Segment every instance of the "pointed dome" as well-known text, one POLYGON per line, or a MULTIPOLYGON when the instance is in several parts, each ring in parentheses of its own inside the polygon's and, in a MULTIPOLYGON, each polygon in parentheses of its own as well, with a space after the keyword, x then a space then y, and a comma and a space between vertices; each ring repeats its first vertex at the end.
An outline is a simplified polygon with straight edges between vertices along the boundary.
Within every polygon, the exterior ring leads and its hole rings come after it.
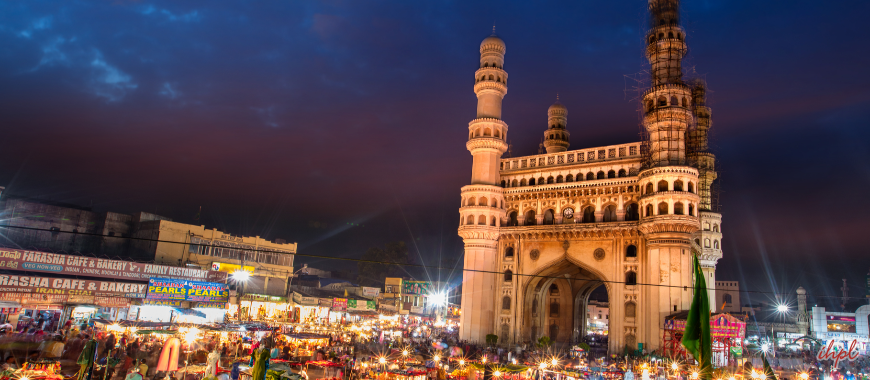
POLYGON ((548 109, 548 114, 552 115, 553 114, 557 112, 555 111, 560 111, 564 114, 566 115, 567 113, 567 108, 557 99, 555 103, 551 105, 548 109))
POLYGON ((506 49, 506 45, 505 45, 504 41, 494 34, 486 38, 481 42, 480 49, 481 53, 486 50, 495 50, 504 53, 506 49))

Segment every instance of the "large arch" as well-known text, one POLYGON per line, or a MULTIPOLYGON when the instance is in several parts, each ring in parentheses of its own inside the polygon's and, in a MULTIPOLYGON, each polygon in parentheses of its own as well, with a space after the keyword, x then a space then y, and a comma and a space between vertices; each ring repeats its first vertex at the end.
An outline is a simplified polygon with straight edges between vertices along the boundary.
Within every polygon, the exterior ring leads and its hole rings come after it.
POLYGON ((524 306, 520 317, 522 322, 517 323, 518 333, 516 337, 522 341, 534 342, 542 336, 549 335, 549 331, 559 331, 553 343, 559 347, 566 347, 577 342, 586 335, 586 311, 590 294, 598 287, 604 285, 607 290, 608 298, 612 298, 611 285, 603 274, 576 261, 571 256, 560 258, 541 266, 540 270, 528 279, 522 287, 524 306), (558 289, 558 294, 554 295, 549 291, 554 284, 558 289), (558 313, 551 313, 554 302, 558 304, 558 313), (553 324, 557 325, 558 329, 550 329, 553 324))

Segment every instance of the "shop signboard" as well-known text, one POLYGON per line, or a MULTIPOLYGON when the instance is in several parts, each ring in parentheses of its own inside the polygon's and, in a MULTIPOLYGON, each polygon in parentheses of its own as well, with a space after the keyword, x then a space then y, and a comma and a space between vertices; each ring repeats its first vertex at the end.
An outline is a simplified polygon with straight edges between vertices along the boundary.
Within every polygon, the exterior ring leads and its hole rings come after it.
POLYGON ((155 300, 149 300, 147 299, 143 301, 143 305, 161 306, 182 307, 182 301, 177 301, 155 300))
POLYGON ((259 294, 243 294, 242 300, 246 301, 267 302, 282 303, 286 303, 287 299, 284 297, 274 296, 259 294))
POLYGON ((424 314, 425 312, 424 307, 420 306, 411 306, 410 308, 410 312, 414 314, 424 314))
POLYGON ((145 298, 147 288, 146 284, 127 283, 106 281, 84 280, 74 279, 8 275, 0 275, 0 292, 32 293, 41 294, 57 294, 87 296, 120 296, 132 298, 145 298))
POLYGON ((349 299, 347 302, 347 311, 374 311, 376 308, 376 301, 358 300, 349 299))
POLYGON ((396 312, 397 308, 395 305, 387 304, 381 304, 378 306, 379 310, 386 311, 396 312))
POLYGON ((196 308, 222 309, 226 309, 228 308, 228 304, 227 303, 217 302, 199 302, 196 304, 196 308))
POLYGON ((63 304, 67 302, 68 296, 60 294, 21 294, 19 302, 24 305, 27 304, 63 304))
POLYGON ((321 307, 327 308, 327 309, 332 307, 333 302, 333 298, 319 298, 318 301, 318 305, 321 307))
POLYGON ((49 273, 140 281, 146 281, 152 276, 158 276, 185 280, 226 282, 227 273, 186 267, 176 267, 153 264, 147 264, 116 260, 77 256, 16 249, 0 248, 0 270, 8 270, 49 273))
POLYGON ((348 300, 344 298, 334 298, 331 311, 335 311, 342 312, 347 310, 347 306, 348 300))
MULTIPOLYGON (((242 270, 242 266, 237 264, 217 262, 213 262, 211 269, 212 271, 216 271, 228 273, 232 274, 233 273, 242 270)), ((244 271, 252 273, 255 271, 255 267, 251 266, 244 266, 244 271)))
POLYGON ((94 304, 103 307, 129 307, 130 303, 127 298, 119 297, 109 297, 96 296, 94 299, 94 304))
POLYGON ((403 289, 402 293, 407 294, 426 295, 431 294, 431 282, 425 281, 403 281, 402 285, 403 289))
POLYGON ((306 306, 318 306, 318 298, 314 297, 310 297, 304 296, 297 292, 293 292, 292 297, 293 302, 299 305, 306 306))
POLYGON ((368 287, 362 287, 362 296, 368 298, 375 298, 379 296, 380 292, 380 288, 368 287))
POLYGON ((228 284, 195 281, 181 280, 162 278, 150 278, 148 286, 148 291, 145 299, 154 300, 182 301, 217 302, 227 302, 229 297, 228 284))

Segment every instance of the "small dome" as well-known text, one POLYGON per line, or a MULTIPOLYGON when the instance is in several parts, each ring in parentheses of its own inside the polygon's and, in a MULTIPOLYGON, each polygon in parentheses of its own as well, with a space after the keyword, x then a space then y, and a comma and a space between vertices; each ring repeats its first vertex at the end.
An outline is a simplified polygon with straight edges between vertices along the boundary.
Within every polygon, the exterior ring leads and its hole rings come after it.
POLYGON ((806 294, 806 290, 802 287, 798 287, 800 288, 797 288, 796 293, 799 294, 803 295, 806 294))
POLYGON ((557 100, 555 103, 548 108, 548 113, 558 110, 560 110, 566 112, 567 112, 567 108, 561 103, 557 100))
POLYGON ((506 46, 503 40, 498 37, 494 34, 483 40, 480 46, 481 51, 486 50, 492 49, 499 50, 503 52, 506 50, 506 46))

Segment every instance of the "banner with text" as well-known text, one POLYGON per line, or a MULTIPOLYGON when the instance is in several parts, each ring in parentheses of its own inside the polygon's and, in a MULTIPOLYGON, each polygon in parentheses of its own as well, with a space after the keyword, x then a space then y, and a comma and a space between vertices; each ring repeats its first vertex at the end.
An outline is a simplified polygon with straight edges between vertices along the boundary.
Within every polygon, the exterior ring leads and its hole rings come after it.
POLYGON ((376 310, 376 301, 356 300, 350 299, 352 300, 347 300, 347 310, 352 311, 372 311, 376 310))
POLYGON ((132 298, 145 298, 147 288, 146 284, 125 283, 117 282, 73 279, 7 275, 0 275, 0 292, 73 295, 82 296, 120 296, 132 298))
POLYGON ((146 281, 152 276, 159 276, 185 280, 226 282, 227 273, 223 272, 204 270, 196 268, 176 267, 152 264, 147 264, 116 260, 105 259, 5 248, 0 248, 0 270, 9 270, 26 271, 109 278, 146 281))
POLYGON ((403 281, 402 286, 403 284, 403 294, 408 294, 427 295, 431 293, 431 282, 425 281, 403 281))
POLYGON ((348 300, 344 298, 334 298, 332 306, 331 311, 337 312, 341 312, 346 311, 347 307, 347 302, 348 300))
POLYGON ((216 302, 227 302, 229 298, 228 284, 159 278, 150 278, 148 286, 148 291, 145 299, 154 300, 181 301, 216 302))
POLYGON ((362 287, 362 296, 368 298, 375 298, 379 296, 380 292, 380 288, 368 287, 362 287))

